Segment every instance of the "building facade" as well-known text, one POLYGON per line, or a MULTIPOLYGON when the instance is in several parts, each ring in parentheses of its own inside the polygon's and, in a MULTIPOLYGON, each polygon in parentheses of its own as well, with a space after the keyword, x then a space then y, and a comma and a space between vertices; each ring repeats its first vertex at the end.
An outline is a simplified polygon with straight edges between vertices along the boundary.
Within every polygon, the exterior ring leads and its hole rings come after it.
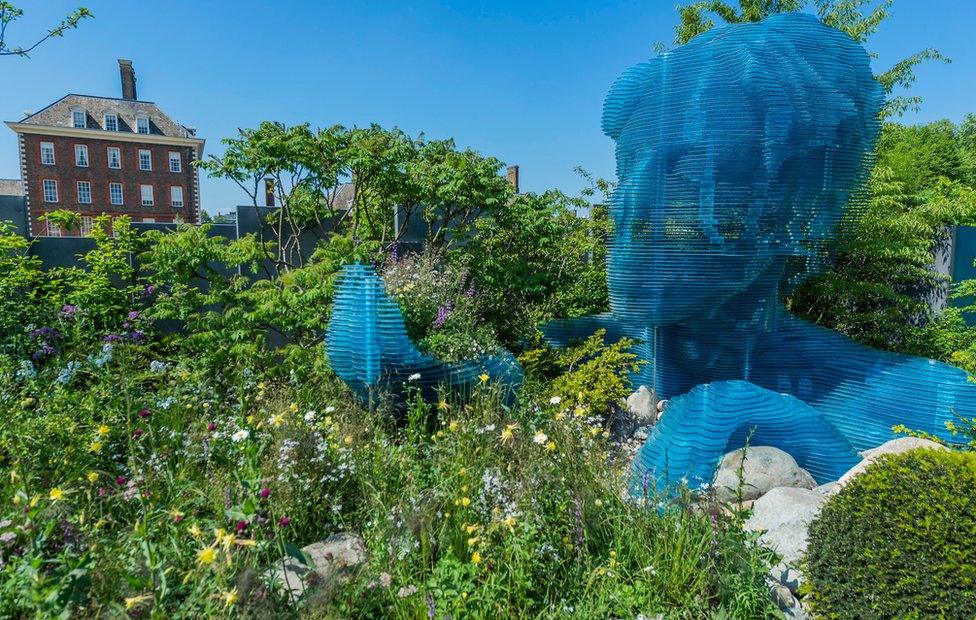
POLYGON ((129 216, 133 222, 162 223, 186 222, 199 224, 200 214, 198 174, 192 163, 202 157, 205 141, 195 136, 195 130, 176 123, 154 103, 136 99, 135 73, 130 61, 119 59, 123 98, 115 98, 70 94, 20 121, 6 123, 18 136, 22 182, 27 204, 29 235, 35 237, 85 235, 91 230, 93 219, 100 215, 129 216), (41 218, 56 209, 79 213, 79 226, 69 231, 41 218))

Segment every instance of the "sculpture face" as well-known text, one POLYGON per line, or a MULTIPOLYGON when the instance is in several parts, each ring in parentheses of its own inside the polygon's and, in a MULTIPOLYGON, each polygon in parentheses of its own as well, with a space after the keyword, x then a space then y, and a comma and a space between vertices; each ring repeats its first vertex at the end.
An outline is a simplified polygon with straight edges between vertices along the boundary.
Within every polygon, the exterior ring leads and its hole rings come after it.
POLYGON ((815 269, 851 198, 869 171, 884 92, 871 75, 868 56, 852 39, 805 14, 781 14, 758 23, 710 31, 674 51, 628 70, 615 82, 604 105, 603 130, 615 140, 619 183, 611 207, 617 230, 607 266, 613 315, 627 323, 654 326, 680 322, 704 314, 753 286, 767 290, 778 283, 788 257, 806 274, 815 269))

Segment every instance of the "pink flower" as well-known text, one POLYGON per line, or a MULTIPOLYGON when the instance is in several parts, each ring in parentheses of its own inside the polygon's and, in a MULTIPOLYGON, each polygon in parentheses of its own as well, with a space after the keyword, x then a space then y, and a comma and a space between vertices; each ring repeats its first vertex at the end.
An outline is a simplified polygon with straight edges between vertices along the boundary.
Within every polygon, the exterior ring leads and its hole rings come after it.
POLYGON ((116 483, 119 485, 124 485, 127 481, 127 479, 123 476, 118 476, 116 479, 116 483))
POLYGON ((143 430, 140 428, 136 428, 134 432, 133 433, 133 438, 136 439, 140 438, 143 434, 143 430))
POLYGON ((138 412, 139 417, 144 418, 148 418, 152 415, 150 410, 144 408, 138 412))
POLYGON ((263 499, 264 499, 270 496, 271 492, 269 488, 267 487, 263 487, 259 492, 259 497, 263 499))
POLYGON ((212 422, 208 424, 207 429, 210 433, 211 432, 215 431, 217 427, 216 423, 212 422))
POLYGON ((238 534, 242 533, 248 526, 248 522, 244 520, 240 520, 235 524, 235 529, 238 534))
POLYGON ((291 520, 288 516, 284 516, 279 519, 278 524, 281 527, 286 527, 291 524, 291 520))

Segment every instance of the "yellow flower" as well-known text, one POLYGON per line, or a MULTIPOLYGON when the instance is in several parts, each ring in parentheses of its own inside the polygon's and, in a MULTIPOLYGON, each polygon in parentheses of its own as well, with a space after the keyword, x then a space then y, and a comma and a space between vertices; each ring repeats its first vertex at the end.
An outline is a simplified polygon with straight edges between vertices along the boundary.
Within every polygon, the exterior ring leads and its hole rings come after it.
POLYGON ((216 528, 214 531, 215 541, 214 545, 219 544, 223 541, 227 531, 223 528, 216 528))
POLYGON ((146 593, 133 597, 128 597, 124 599, 124 602, 126 610, 130 610, 142 604, 151 600, 153 596, 151 593, 146 593))
POLYGON ((467 475, 468 471, 467 468, 463 467, 458 471, 459 476, 463 477, 467 475))
POLYGON ((199 538, 202 534, 200 527, 195 523, 190 526, 188 530, 191 535, 195 538, 199 538))
POLYGON ((344 439, 344 442, 347 444, 351 444, 353 443, 353 439, 352 435, 346 435, 344 439))
POLYGON ((438 408, 441 410, 447 410, 449 407, 448 403, 444 400, 440 400, 438 404, 438 408))
POLYGON ((97 481, 99 476, 98 472, 93 471, 89 471, 86 476, 89 482, 93 483, 97 481))
POLYGON ((452 420, 448 426, 448 428, 451 432, 455 432, 459 429, 459 424, 456 420, 452 420))
POLYGON ((31 499, 29 504, 30 508, 33 508, 39 503, 40 499, 40 495, 34 495, 31 499))
POLYGON ((545 450, 548 452, 555 452, 557 448, 556 443, 553 441, 549 441, 545 446, 545 450))
POLYGON ((596 436, 600 433, 601 429, 599 427, 593 426, 595 427, 591 427, 590 432, 591 436, 595 437, 596 436))
POLYGON ((516 521, 515 517, 510 515, 511 516, 506 517, 503 522, 510 530, 514 528, 514 525, 516 521))
POLYGON ((514 432, 518 426, 516 423, 511 423, 506 426, 503 430, 501 434, 501 439, 504 441, 508 441, 512 439, 514 432))
POLYGON ((89 451, 93 453, 99 453, 102 449, 103 445, 102 442, 97 441, 93 441, 89 447, 89 451))
POLYGON ((460 501, 462 506, 466 507, 470 505, 472 500, 468 497, 462 497, 460 501))
POLYGON ((561 410, 555 414, 555 419, 558 421, 565 419, 566 415, 565 410, 561 410))
POLYGON ((299 407, 297 403, 292 402, 289 406, 289 410, 294 413, 298 411, 299 407))
POLYGON ((471 556, 471 559, 472 563, 476 564, 476 565, 481 563, 482 561, 482 557, 479 551, 474 551, 471 556))
POLYGON ((470 547, 474 546, 478 541, 479 537, 475 536, 467 539, 467 545, 470 547))
POLYGON ((607 430, 605 429, 602 434, 604 438, 609 438, 610 435, 609 430, 607 430))
POLYGON ((232 606, 237 602, 238 598, 237 590, 233 589, 223 593, 222 596, 226 607, 227 606, 232 606))
POLYGON ((471 524, 463 527, 466 533, 471 534, 477 531, 480 527, 479 525, 475 524, 471 524))
POLYGON ((248 415, 245 419, 248 424, 253 424, 254 422, 254 415, 248 415))
POLYGON ((110 429, 107 425, 103 424, 98 427, 97 431, 96 431, 98 435, 104 436, 110 433, 110 429))
POLYGON ((258 389, 263 391, 264 389, 265 391, 265 383, 262 381, 257 384, 258 389))
POLYGON ((486 373, 482 373, 479 377, 480 381, 482 384, 486 384, 489 380, 490 376, 486 373))
POLYGON ((49 497, 51 501, 57 501, 63 498, 63 493, 61 489, 57 487, 51 489, 49 497))
POLYGON ((216 558, 216 550, 212 547, 207 547, 207 548, 200 550, 197 555, 197 564, 202 565, 209 565, 213 563, 216 558))
POLYGON ((275 414, 271 419, 271 424, 276 427, 280 426, 283 420, 283 415, 281 414, 275 414))

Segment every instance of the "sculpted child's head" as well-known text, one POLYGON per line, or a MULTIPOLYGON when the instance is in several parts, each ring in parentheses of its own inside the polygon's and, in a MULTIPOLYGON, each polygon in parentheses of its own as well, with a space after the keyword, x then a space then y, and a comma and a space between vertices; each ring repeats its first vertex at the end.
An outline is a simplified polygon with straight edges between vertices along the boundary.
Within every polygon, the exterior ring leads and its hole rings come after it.
POLYGON ((713 30, 670 52, 626 71, 613 85, 604 105, 603 131, 615 140, 619 186, 611 202, 616 231, 608 267, 613 313, 621 319, 645 325, 659 325, 688 320, 750 287, 761 274, 778 278, 788 257, 799 257, 807 271, 814 269, 825 242, 833 235, 853 193, 861 187, 870 169, 884 92, 872 76, 867 53, 848 36, 805 14, 780 14, 759 22, 713 30))

